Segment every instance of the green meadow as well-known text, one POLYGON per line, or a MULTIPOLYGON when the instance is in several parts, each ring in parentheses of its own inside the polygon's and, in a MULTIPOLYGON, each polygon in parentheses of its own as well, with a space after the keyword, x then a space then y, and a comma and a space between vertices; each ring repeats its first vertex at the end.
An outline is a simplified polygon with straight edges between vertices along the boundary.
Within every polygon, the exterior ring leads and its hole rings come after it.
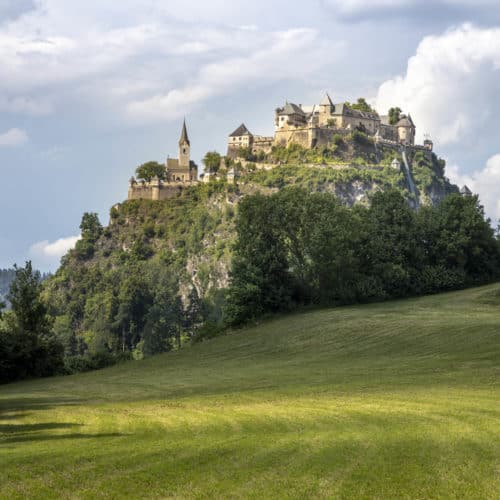
POLYGON ((370 305, 311 311, 281 317, 175 352, 90 373, 0 386, 0 498, 375 498, 468 498, 500 498, 500 284, 453 293, 370 305))

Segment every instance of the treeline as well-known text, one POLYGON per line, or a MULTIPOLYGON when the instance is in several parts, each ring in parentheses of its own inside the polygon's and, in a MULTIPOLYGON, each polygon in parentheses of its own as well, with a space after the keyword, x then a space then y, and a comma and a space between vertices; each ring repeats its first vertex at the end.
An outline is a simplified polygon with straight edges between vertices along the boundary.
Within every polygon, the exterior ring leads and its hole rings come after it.
POLYGON ((266 314, 287 311, 301 305, 339 305, 433 293, 487 283, 500 277, 500 245, 476 197, 448 196, 436 207, 423 207, 418 212, 411 210, 399 191, 378 192, 373 196, 370 208, 358 205, 351 209, 341 205, 333 196, 325 193, 311 193, 291 186, 271 196, 255 195, 247 197, 240 203, 236 226, 238 238, 234 252, 231 282, 227 297, 226 322, 231 325, 238 325, 266 314))
MULTIPOLYGON (((77 281, 71 297, 53 297, 44 289, 40 273, 32 268, 30 261, 23 268, 16 268, 8 297, 12 310, 4 311, 5 304, 0 303, 0 383, 29 378, 61 374, 69 374, 101 368, 122 361, 165 352, 181 345, 181 337, 192 339, 202 324, 204 311, 203 304, 193 287, 184 305, 181 300, 177 285, 164 263, 163 270, 153 264, 149 271, 137 264, 124 265, 120 272, 113 275, 114 283, 110 283, 104 276, 85 272, 85 266, 79 276, 72 275, 77 281), (57 300, 64 302, 69 299, 68 303, 60 305, 67 313, 59 316, 57 300), (91 295, 91 300, 86 300, 86 291, 91 295)), ((81 247, 90 245, 88 241, 81 247)))
POLYGON ((8 296, 11 306, 11 311, 3 312, 5 303, 0 303, 0 383, 30 377, 38 377, 51 375, 64 372, 63 345, 55 336, 52 326, 52 319, 47 313, 47 309, 41 298, 42 277, 38 271, 34 271, 29 261, 24 268, 15 268, 8 296))
MULTIPOLYGON (((81 226, 82 239, 63 260, 61 268, 47 281, 27 263, 24 268, 16 268, 8 297, 13 307, 0 318, 0 382, 59 373, 74 373, 103 367, 125 359, 137 359, 178 348, 184 343, 206 339, 228 326, 240 325, 268 314, 289 311, 301 306, 349 304, 431 293, 485 283, 500 278, 500 244, 475 197, 449 196, 436 207, 423 207, 418 212, 411 210, 399 191, 378 192, 372 198, 370 206, 344 207, 332 194, 312 192, 289 186, 272 195, 249 195, 239 202, 236 220, 236 242, 232 251, 232 267, 229 289, 223 290, 208 287, 210 273, 200 265, 197 270, 198 281, 205 284, 199 297, 196 286, 186 287, 190 277, 186 274, 187 249, 204 241, 209 233, 219 232, 232 218, 208 217, 204 204, 194 205, 189 212, 181 205, 183 218, 168 205, 168 216, 182 225, 152 224, 154 213, 162 206, 152 204, 143 214, 134 212, 139 203, 124 207, 110 228, 103 228, 95 214, 84 214, 81 226), (177 232, 167 237, 166 230, 177 232)), ((215 247, 213 258, 222 258, 222 248, 215 247)))

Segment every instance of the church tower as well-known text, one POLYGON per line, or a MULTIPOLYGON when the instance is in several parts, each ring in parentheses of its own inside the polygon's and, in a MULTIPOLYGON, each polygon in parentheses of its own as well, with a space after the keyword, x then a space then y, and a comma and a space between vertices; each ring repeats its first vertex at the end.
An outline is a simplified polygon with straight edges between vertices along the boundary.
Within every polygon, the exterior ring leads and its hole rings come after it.
POLYGON ((190 169, 190 143, 187 132, 186 123, 184 119, 181 135, 179 142, 179 167, 190 169))

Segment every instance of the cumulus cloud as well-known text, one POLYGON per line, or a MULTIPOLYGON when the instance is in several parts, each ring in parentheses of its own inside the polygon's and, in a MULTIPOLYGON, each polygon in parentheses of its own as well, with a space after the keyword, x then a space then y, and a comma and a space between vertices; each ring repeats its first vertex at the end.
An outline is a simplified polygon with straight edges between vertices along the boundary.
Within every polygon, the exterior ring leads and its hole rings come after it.
POLYGON ((496 132, 498 119, 500 112, 500 87, 498 83, 500 76, 500 28, 483 29, 466 24, 458 28, 446 32, 439 36, 431 36, 424 38, 418 47, 415 55, 409 59, 406 74, 397 76, 385 82, 380 86, 375 102, 378 109, 385 112, 391 106, 400 106, 411 113, 418 127, 421 139, 424 132, 430 133, 441 145, 457 143, 466 140, 473 140, 496 132))
POLYGON ((61 238, 53 242, 46 240, 38 242, 32 245, 30 249, 30 255, 43 260, 50 260, 59 259, 75 246, 76 242, 80 239, 80 236, 68 236, 70 237, 61 238))
POLYGON ((4 133, 0 134, 0 147, 16 147, 20 146, 24 144, 28 141, 28 137, 27 133, 23 130, 17 128, 13 128, 4 133))
POLYGON ((489 159, 484 168, 473 172, 469 174, 465 174, 457 165, 448 166, 447 171, 451 181, 461 186, 466 185, 470 188, 472 192, 479 195, 481 202, 485 208, 486 215, 494 221, 500 221, 500 153, 489 159))

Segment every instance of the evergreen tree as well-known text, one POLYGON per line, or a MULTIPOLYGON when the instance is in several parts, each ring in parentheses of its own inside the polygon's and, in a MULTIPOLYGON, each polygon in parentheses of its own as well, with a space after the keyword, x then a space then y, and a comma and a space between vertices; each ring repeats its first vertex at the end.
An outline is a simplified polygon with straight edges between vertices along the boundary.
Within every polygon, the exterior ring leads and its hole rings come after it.
POLYGON ((184 312, 184 327, 188 333, 191 338, 195 335, 196 330, 200 325, 203 321, 202 303, 199 297, 198 292, 195 286, 193 286, 188 296, 188 303, 186 308, 184 312))
POLYGON ((0 380, 4 381, 30 377, 51 375, 62 371, 63 367, 63 348, 52 332, 52 322, 41 299, 41 277, 39 272, 33 271, 31 262, 27 262, 24 268, 15 267, 15 277, 10 289, 9 300, 12 306, 12 312, 8 315, 0 332, 0 345, 2 345, 2 365, 0 369, 0 380))

